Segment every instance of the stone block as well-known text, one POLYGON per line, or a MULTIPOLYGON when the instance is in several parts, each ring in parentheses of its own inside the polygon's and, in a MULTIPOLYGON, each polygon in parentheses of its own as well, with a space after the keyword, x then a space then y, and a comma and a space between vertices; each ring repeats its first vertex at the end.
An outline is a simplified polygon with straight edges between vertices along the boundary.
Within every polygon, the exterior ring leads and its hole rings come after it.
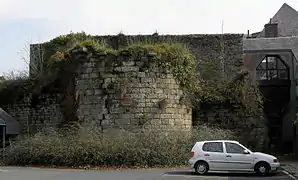
POLYGON ((153 89, 152 92, 158 94, 163 94, 164 92, 164 90, 162 89, 153 89))
POLYGON ((151 109, 149 107, 145 106, 143 110, 143 112, 149 113, 151 109))
POLYGON ((95 93, 93 89, 90 89, 86 90, 86 95, 89 96, 94 95, 94 93, 95 93))
POLYGON ((93 72, 91 74, 90 72, 90 76, 89 74, 90 78, 94 79, 99 77, 98 74, 99 73, 93 72))
POLYGON ((146 107, 146 104, 144 103, 137 103, 139 104, 136 106, 141 107, 143 108, 146 107))
POLYGON ((88 68, 86 68, 84 72, 88 74, 93 73, 91 72, 95 72, 95 69, 90 67, 88 68))
POLYGON ((141 77, 142 78, 146 77, 146 73, 144 72, 137 72, 137 77, 141 77))
POLYGON ((146 107, 151 107, 155 104, 151 102, 147 102, 145 103, 146 107))
POLYGON ((129 113, 125 113, 121 115, 121 118, 126 119, 131 119, 135 118, 135 114, 131 113, 127 114, 129 113))
POLYGON ((128 94, 136 94, 140 93, 140 89, 136 88, 129 88, 127 91, 128 94))
POLYGON ((168 119, 172 118, 172 115, 170 114, 160 114, 160 118, 164 119, 168 119))
POLYGON ((95 89, 94 91, 94 95, 102 95, 103 93, 104 92, 100 89, 95 89))
POLYGON ((115 119, 115 125, 118 125, 119 127, 123 127, 123 125, 129 125, 130 123, 130 119, 126 119, 120 118, 122 119, 115 119))
POLYGON ((128 72, 132 71, 137 72, 139 71, 139 67, 137 66, 133 66, 131 67, 122 67, 122 72, 128 72))
POLYGON ((154 82, 154 79, 147 77, 143 78, 141 78, 141 83, 150 83, 154 82))
POLYGON ((152 125, 158 126, 162 124, 161 119, 151 119, 150 122, 151 126, 152 125))
POLYGON ((140 88, 139 91, 141 94, 148 94, 152 93, 152 89, 150 88, 140 88))
POLYGON ((89 78, 89 74, 88 73, 84 73, 80 75, 82 76, 79 78, 84 79, 88 79, 89 78))
POLYGON ((135 61, 122 61, 122 64, 125 66, 134 66, 135 65, 135 61))

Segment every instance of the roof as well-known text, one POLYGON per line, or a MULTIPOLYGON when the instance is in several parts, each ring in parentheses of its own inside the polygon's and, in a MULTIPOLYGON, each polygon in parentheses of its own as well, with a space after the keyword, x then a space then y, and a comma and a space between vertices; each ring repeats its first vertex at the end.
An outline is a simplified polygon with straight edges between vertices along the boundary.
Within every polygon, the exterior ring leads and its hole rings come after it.
POLYGON ((18 121, 16 120, 10 115, 1 108, 0 109, 0 124, 6 124, 6 134, 13 135, 20 134, 20 126, 18 121))
MULTIPOLYGON (((277 12, 271 19, 271 23, 278 23, 278 36, 283 37, 285 37, 298 36, 298 12, 290 6, 288 4, 284 3, 280 9, 277 12)), ((264 28, 257 36, 257 38, 265 37, 265 33, 264 28)), ((270 21, 267 22, 270 23, 270 21)))
POLYGON ((0 118, 0 126, 6 126, 6 124, 5 120, 4 120, 0 118))

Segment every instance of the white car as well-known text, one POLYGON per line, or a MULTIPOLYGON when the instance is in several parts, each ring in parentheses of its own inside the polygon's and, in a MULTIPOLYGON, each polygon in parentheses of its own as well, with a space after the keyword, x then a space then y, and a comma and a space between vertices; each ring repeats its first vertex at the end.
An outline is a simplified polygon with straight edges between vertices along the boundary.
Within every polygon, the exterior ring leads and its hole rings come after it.
POLYGON ((248 149, 236 141, 220 140, 215 141, 204 141, 196 142, 191 151, 190 155, 191 157, 188 162, 192 169, 193 167, 196 173, 201 175, 205 174, 209 171, 228 171, 255 172, 261 175, 266 175, 272 172, 276 172, 280 169, 280 164, 277 158, 271 155, 266 154, 258 152, 253 152, 248 149))

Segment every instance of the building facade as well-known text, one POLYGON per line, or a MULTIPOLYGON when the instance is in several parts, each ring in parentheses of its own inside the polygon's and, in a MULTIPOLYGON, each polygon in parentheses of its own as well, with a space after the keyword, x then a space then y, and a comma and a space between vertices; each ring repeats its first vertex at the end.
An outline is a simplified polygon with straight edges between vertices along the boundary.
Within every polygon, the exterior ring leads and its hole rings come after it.
POLYGON ((259 82, 259 86, 264 98, 264 113, 266 118, 269 141, 272 144, 275 151, 285 153, 290 152, 295 149, 296 133, 297 106, 298 84, 298 63, 297 59, 298 55, 298 12, 288 5, 284 4, 265 26, 261 32, 255 33, 246 37, 243 42, 244 56, 244 65, 253 73, 253 79, 259 82))

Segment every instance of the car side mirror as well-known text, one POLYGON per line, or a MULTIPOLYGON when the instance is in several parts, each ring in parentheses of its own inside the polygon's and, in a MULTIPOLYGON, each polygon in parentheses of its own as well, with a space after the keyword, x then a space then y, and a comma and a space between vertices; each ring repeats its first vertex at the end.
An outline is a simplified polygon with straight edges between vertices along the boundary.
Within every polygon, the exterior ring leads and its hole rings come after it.
POLYGON ((251 153, 247 150, 245 150, 244 149, 243 154, 249 154, 251 153))

